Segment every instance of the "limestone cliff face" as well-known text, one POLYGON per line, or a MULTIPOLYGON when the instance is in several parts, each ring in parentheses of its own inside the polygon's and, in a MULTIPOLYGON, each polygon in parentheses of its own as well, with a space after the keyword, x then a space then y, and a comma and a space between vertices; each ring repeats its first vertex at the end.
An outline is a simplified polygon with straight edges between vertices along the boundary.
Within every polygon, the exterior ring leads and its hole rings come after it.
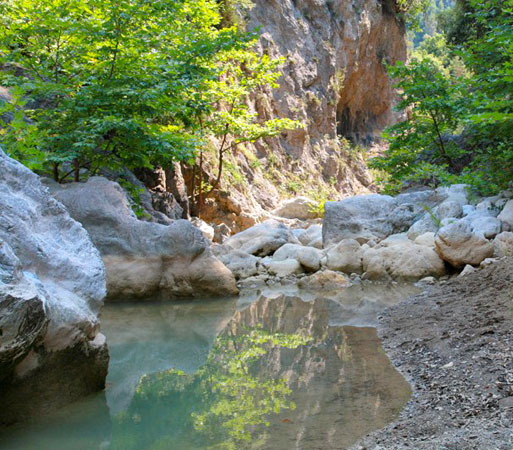
MULTIPOLYGON (((366 191, 371 182, 361 154, 350 150, 341 137, 366 146, 378 139, 382 129, 394 121, 394 90, 386 72, 386 65, 406 58, 405 26, 396 13, 395 0, 254 0, 254 7, 244 13, 248 30, 260 29, 259 51, 273 56, 285 58, 280 86, 273 91, 258 93, 251 102, 253 107, 263 118, 288 117, 305 123, 305 128, 283 133, 280 138, 267 139, 238 152, 234 160, 239 172, 225 189, 230 191, 233 201, 258 214, 260 205, 267 210, 274 208, 284 195, 308 194, 312 187, 334 197, 366 191), (241 189, 240 174, 252 189, 241 189)), ((216 221, 214 211, 209 211, 206 218, 216 221)))

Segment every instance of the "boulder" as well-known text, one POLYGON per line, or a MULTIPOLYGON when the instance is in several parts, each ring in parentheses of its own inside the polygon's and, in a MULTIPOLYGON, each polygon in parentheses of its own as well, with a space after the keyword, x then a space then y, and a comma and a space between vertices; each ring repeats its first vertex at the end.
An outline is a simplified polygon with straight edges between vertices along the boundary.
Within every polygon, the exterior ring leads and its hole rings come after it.
POLYGON ((502 222, 504 231, 513 231, 513 200, 509 200, 506 204, 501 212, 498 216, 497 218, 502 222))
POLYGON ((427 232, 417 237, 414 241, 415 243, 419 245, 423 245, 428 247, 435 248, 435 233, 431 232, 427 232))
MULTIPOLYGON (((363 243, 377 238, 381 239, 393 233, 394 231, 394 225, 390 216, 398 204, 395 199, 385 195, 372 194, 352 197, 336 202, 326 202, 325 207, 325 214, 323 226, 323 243, 325 248, 332 244, 336 244, 344 239, 355 239, 363 243)), ((399 220, 396 216, 395 220, 399 220)))
POLYGON ((273 211, 273 214, 279 217, 304 220, 315 219, 318 215, 319 203, 306 197, 297 197, 292 199, 284 201, 278 208, 273 211))
POLYGON ((335 271, 339 271, 351 274, 352 273, 362 273, 362 250, 360 245, 355 239, 346 239, 335 245, 326 251, 327 260, 326 265, 328 269, 335 271))
POLYGON ((244 252, 236 250, 224 255, 219 257, 220 261, 222 262, 230 269, 237 279, 246 278, 256 275, 258 272, 258 263, 260 258, 254 256, 244 252))
POLYGON ((231 234, 231 231, 229 227, 225 224, 221 223, 222 224, 215 225, 214 228, 214 235, 213 242, 217 243, 222 244, 226 241, 225 240, 229 238, 231 234))
POLYGON ((449 186, 441 187, 436 189, 436 193, 440 196, 445 197, 445 200, 454 201, 458 203, 462 206, 469 203, 468 195, 469 191, 468 186, 464 184, 456 184, 449 186))
POLYGON ((2 410, 0 414, 0 427, 39 416, 41 412, 58 408, 81 397, 104 388, 108 364, 108 352, 104 337, 99 331, 98 315, 105 296, 105 270, 99 254, 83 227, 71 218, 63 205, 53 199, 36 175, 22 165, 8 157, 0 149, 0 390, 2 398, 2 410))
POLYGON ((320 269, 321 265, 321 260, 323 256, 323 252, 321 250, 311 247, 307 247, 295 244, 286 244, 277 250, 273 256, 273 260, 277 261, 281 261, 289 259, 295 259, 306 269, 312 271, 316 271, 320 269))
POLYGON ((488 239, 492 239, 500 233, 502 228, 502 224, 500 220, 494 217, 490 216, 483 216, 473 217, 469 216, 463 220, 466 220, 470 224, 472 232, 483 236, 488 239))
POLYGON ((312 225, 306 229, 303 233, 298 236, 299 241, 305 246, 309 246, 317 248, 322 249, 322 225, 312 225))
POLYGON ((214 240, 215 233, 215 229, 204 221, 196 217, 195 217, 191 219, 191 223, 197 228, 200 230, 204 237, 210 241, 214 240))
POLYGON ((256 225, 228 238, 224 243, 225 246, 235 250, 240 250, 258 256, 265 256, 273 254, 279 248, 288 243, 300 244, 298 240, 286 226, 275 220, 269 220, 256 225))
POLYGON ((461 204, 456 201, 452 200, 447 200, 442 203, 436 208, 436 216, 441 220, 449 218, 460 218, 463 214, 463 209, 461 204))
POLYGON ((282 278, 292 275, 299 274, 303 272, 301 265, 298 260, 292 259, 288 259, 279 261, 271 260, 267 265, 268 269, 270 273, 282 278))
POLYGON ((308 276, 303 277, 298 283, 298 287, 302 289, 316 291, 331 291, 347 287, 351 284, 349 278, 345 275, 341 273, 329 270, 324 270, 308 276))
POLYGON ((492 256, 494 249, 493 244, 481 235, 473 232, 470 224, 466 220, 461 219, 440 229, 435 238, 436 249, 441 258, 455 267, 461 268, 468 264, 473 265, 478 265, 485 259, 492 256))
POLYGON ((86 182, 52 187, 52 194, 67 207, 71 215, 85 227, 102 256, 107 271, 107 298, 116 300, 192 297, 233 295, 238 292, 233 274, 212 254, 209 243, 203 236, 201 231, 186 220, 178 220, 169 225, 141 221, 137 219, 131 209, 125 193, 119 185, 102 177, 92 177, 86 182))
POLYGON ((396 240, 395 242, 391 241, 386 245, 379 245, 373 248, 366 249, 363 254, 363 262, 364 278, 375 280, 392 278, 398 280, 416 281, 430 276, 439 277, 445 275, 445 267, 444 263, 435 250, 426 246, 417 244, 409 240, 396 240))
POLYGON ((496 236, 493 242, 494 248, 494 257, 498 258, 506 256, 513 256, 513 232, 502 232, 496 236))
POLYGON ((436 233, 439 228, 439 222, 437 222, 437 218, 433 214, 425 213, 419 220, 412 224, 407 233, 409 239, 414 240, 418 237, 426 233, 431 232, 436 233))

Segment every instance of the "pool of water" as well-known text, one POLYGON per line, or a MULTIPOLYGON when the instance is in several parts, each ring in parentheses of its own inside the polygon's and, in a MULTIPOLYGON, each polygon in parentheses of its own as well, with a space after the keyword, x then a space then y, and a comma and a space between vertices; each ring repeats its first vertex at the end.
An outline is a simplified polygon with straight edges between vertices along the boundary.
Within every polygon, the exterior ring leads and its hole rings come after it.
POLYGON ((106 391, 76 403, 34 423, 9 429, 0 434, 1 449, 245 449, 345 449, 364 435, 393 421, 411 395, 410 386, 393 367, 383 351, 374 326, 379 311, 416 291, 412 286, 359 285, 333 293, 311 293, 299 291, 293 286, 276 288, 257 293, 245 293, 238 299, 169 303, 119 304, 106 306, 102 315, 102 329, 108 340, 111 356, 106 391))

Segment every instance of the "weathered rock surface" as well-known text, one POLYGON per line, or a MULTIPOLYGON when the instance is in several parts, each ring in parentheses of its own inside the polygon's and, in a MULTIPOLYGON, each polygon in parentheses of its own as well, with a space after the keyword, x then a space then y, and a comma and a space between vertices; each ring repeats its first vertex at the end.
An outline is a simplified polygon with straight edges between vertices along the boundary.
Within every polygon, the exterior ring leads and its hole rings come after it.
POLYGON ((324 270, 302 278, 298 283, 299 287, 306 290, 319 291, 321 290, 326 291, 337 290, 348 286, 351 284, 349 278, 345 275, 341 273, 330 270, 324 270))
POLYGON ((299 241, 304 245, 322 249, 323 245, 322 240, 322 225, 311 225, 303 233, 298 236, 299 241))
POLYGON ((372 248, 366 249, 363 253, 363 264, 364 276, 366 279, 377 280, 390 278, 401 280, 418 280, 430 276, 439 277, 445 274, 445 267, 444 263, 434 249, 423 245, 419 245, 407 239, 397 239, 372 248))
POLYGON ((320 269, 323 256, 322 251, 312 247, 307 247, 295 244, 286 244, 277 250, 273 256, 273 260, 277 261, 281 261, 289 259, 295 259, 306 269, 312 271, 316 271, 320 269))
POLYGON ((485 259, 492 256, 494 251, 493 243, 489 241, 481 234, 474 233, 469 223, 464 220, 459 220, 440 229, 436 236, 435 240, 436 250, 443 259, 455 267, 461 268, 468 264, 474 265, 478 265, 485 259))
POLYGON ((224 255, 219 256, 220 261, 224 263, 228 269, 230 269, 237 279, 246 278, 256 275, 258 272, 258 263, 260 258, 256 257, 252 255, 239 250, 236 250, 231 252, 224 255))
POLYGON ((493 242, 494 246, 494 257, 513 256, 513 232, 503 232, 496 236, 493 242))
POLYGON ((95 245, 100 251, 107 270, 107 294, 109 299, 131 299, 150 298, 156 296, 164 298, 232 295, 237 293, 234 276, 211 252, 209 244, 200 231, 189 222, 184 220, 178 220, 167 226, 138 220, 131 210, 124 192, 118 184, 101 177, 93 177, 86 183, 76 183, 52 188, 54 196, 67 207, 71 215, 87 229, 95 245))
POLYGON ((513 200, 509 200, 505 205, 502 211, 498 216, 497 218, 501 221, 503 225, 504 231, 513 231, 513 200))
POLYGON ((0 389, 2 396, 2 410, 0 414, 0 425, 6 425, 41 414, 41 408, 49 410, 63 405, 104 387, 108 361, 108 352, 104 337, 99 331, 98 313, 105 296, 105 271, 99 254, 83 227, 73 220, 62 205, 51 197, 36 175, 20 164, 9 158, 0 149, 0 389))
POLYGON ((232 236, 225 241, 223 245, 233 250, 240 250, 244 252, 258 256, 266 256, 271 254, 284 245, 288 243, 298 244, 299 242, 290 230, 284 225, 274 220, 269 220, 254 226, 242 232, 232 236))
POLYGON ((355 239, 346 239, 326 251, 327 260, 326 265, 328 269, 348 273, 362 273, 362 250, 360 245, 355 239))
POLYGON ((285 218, 305 220, 317 218, 318 203, 306 197, 300 196, 289 200, 285 200, 277 209, 273 211, 274 215, 285 218))

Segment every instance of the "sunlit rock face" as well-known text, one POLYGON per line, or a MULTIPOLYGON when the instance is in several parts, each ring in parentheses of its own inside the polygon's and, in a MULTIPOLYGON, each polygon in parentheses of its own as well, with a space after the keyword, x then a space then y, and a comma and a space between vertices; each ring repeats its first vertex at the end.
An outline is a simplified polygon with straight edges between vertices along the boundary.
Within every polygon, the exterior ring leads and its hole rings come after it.
POLYGON ((27 419, 41 413, 42 404, 46 410, 60 406, 104 387, 108 361, 108 352, 104 337, 99 331, 98 315, 105 295, 105 270, 99 254, 81 225, 72 219, 61 204, 53 199, 34 173, 7 156, 0 149, 0 388, 2 403, 0 414, 0 426, 27 419))
POLYGON ((111 445, 128 449, 149 448, 157 444, 167 448, 257 448, 276 449, 295 448, 344 449, 369 432, 382 427, 394 419, 411 395, 409 385, 390 363, 383 351, 374 328, 330 325, 331 321, 345 315, 343 305, 331 300, 318 299, 312 302, 305 302, 299 298, 282 296, 271 300, 263 297, 244 310, 237 312, 214 342, 206 362, 191 373, 175 368, 142 377, 128 410, 114 418, 111 445))
POLYGON ((102 177, 92 177, 85 183, 74 183, 64 186, 51 185, 52 194, 66 206, 73 218, 81 223, 89 233, 93 242, 100 252, 106 267, 108 299, 116 300, 145 299, 159 297, 165 299, 181 297, 234 295, 238 293, 233 275, 211 252, 208 241, 203 237, 202 232, 186 220, 179 220, 167 225, 138 220, 131 208, 125 193, 119 185, 102 177))

